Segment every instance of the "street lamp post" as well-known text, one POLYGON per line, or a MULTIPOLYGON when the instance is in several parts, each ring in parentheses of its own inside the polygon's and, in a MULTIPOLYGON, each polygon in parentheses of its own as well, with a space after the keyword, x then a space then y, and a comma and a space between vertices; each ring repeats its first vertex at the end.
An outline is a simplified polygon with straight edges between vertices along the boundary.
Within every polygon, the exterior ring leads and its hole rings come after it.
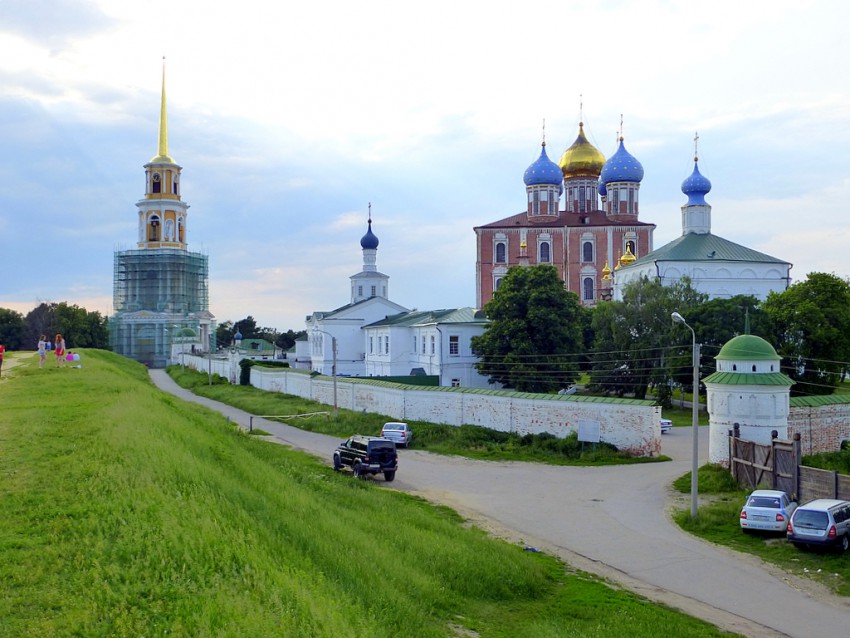
POLYGON ((696 341, 695 332, 692 327, 688 324, 680 313, 674 311, 670 316, 675 323, 681 323, 692 332, 693 371, 692 416, 692 456, 691 499, 691 519, 697 518, 698 512, 698 418, 699 384, 700 346, 696 341))
POLYGON ((338 415, 337 388, 337 338, 330 333, 317 328, 313 328, 314 332, 319 332, 327 335, 331 337, 332 353, 332 374, 333 396, 334 419, 336 419, 338 415))

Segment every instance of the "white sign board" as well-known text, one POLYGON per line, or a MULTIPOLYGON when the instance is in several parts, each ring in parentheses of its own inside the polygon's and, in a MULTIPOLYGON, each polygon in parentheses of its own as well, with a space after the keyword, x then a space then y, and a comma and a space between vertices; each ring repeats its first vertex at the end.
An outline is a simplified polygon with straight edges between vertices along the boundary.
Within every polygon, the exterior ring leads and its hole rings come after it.
POLYGON ((597 421, 583 420, 585 421, 579 421, 578 426, 578 441, 585 442, 598 443, 600 440, 600 423, 597 421))

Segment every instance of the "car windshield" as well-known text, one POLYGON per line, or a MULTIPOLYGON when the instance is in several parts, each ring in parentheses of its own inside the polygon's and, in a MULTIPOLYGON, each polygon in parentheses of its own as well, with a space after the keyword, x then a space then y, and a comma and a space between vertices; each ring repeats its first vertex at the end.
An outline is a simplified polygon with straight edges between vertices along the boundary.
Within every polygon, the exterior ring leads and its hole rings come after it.
POLYGON ((780 508, 780 499, 776 497, 754 496, 748 500, 748 506, 752 507, 767 508, 780 508))
POLYGON ((384 426, 384 430, 402 430, 403 426, 398 425, 394 424, 388 424, 384 426))
POLYGON ((797 510, 794 517, 794 522, 795 526, 812 528, 825 529, 828 523, 828 517, 827 512, 807 510, 797 510))

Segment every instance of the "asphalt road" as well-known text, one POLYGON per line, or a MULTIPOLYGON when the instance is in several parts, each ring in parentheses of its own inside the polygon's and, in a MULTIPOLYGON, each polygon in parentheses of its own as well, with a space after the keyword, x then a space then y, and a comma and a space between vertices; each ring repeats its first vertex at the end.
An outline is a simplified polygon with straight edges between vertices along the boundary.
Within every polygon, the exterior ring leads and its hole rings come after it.
MULTIPOLYGON (((574 567, 603 576, 639 594, 708 621, 723 629, 749 636, 846 636, 850 625, 850 599, 834 596, 808 579, 784 573, 752 557, 706 543, 680 531, 670 520, 669 510, 677 504, 687 508, 689 498, 671 493, 671 481, 691 469, 692 431, 688 428, 676 428, 663 438, 663 451, 673 462, 625 466, 595 467, 560 467, 518 462, 486 462, 401 449, 398 476, 388 487, 414 493, 448 506, 495 535, 558 555, 574 567)), ((272 434, 275 441, 318 456, 329 464, 338 439, 255 418, 254 426, 272 434)), ((246 412, 195 395, 178 387, 163 370, 150 370, 152 380, 160 389, 216 410, 247 429, 250 417, 246 412)), ((700 431, 700 465, 708 458, 708 427, 700 431)))

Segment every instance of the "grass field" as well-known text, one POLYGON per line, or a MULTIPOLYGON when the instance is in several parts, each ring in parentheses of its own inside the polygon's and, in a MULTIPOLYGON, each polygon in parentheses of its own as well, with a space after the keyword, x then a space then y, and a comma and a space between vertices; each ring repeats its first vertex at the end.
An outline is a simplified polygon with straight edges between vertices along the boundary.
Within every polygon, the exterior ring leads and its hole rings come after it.
POLYGON ((720 636, 713 627, 571 570, 551 557, 496 540, 461 520, 454 512, 369 482, 352 481, 304 454, 239 433, 218 414, 155 390, 142 366, 102 351, 82 351, 82 369, 38 369, 35 355, 13 354, 19 364, 0 384, 0 582, 0 636, 84 636, 289 637, 460 636, 548 638, 558 636, 720 636))

